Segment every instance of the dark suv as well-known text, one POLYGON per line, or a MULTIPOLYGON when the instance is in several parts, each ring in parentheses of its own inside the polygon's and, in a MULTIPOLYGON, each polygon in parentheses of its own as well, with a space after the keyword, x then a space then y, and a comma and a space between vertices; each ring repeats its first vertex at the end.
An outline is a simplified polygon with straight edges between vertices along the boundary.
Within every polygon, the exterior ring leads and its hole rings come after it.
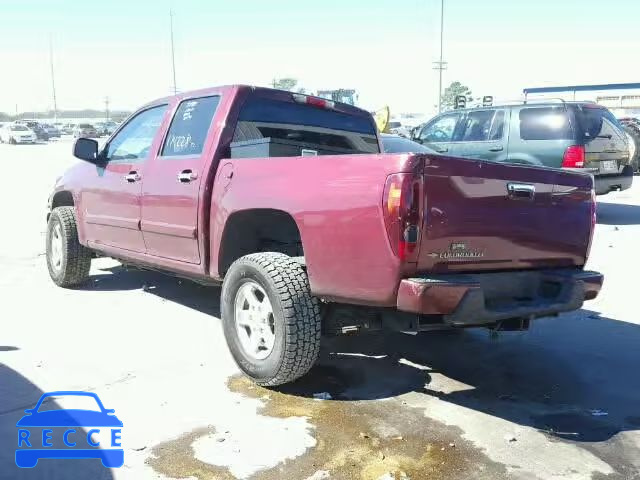
POLYGON ((415 129, 411 139, 442 153, 453 156, 483 159, 500 162, 535 165, 558 168, 580 169, 594 174, 596 194, 605 194, 613 190, 624 190, 631 187, 634 171, 630 164, 628 140, 621 125, 609 110, 597 104, 585 102, 550 102, 486 107, 456 110, 441 114, 415 129))

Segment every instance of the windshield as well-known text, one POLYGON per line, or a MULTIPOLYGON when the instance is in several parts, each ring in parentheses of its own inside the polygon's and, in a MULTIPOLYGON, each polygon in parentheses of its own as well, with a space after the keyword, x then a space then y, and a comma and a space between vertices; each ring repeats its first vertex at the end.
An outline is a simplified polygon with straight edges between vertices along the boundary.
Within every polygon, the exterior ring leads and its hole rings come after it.
POLYGON ((362 115, 354 115, 308 105, 259 97, 250 97, 242 108, 234 136, 233 142, 244 142, 269 138, 275 140, 298 142, 304 143, 317 150, 319 155, 361 153, 380 153, 373 118, 362 115))
POLYGON ((88 129, 95 128, 92 125, 88 124, 80 124, 79 127, 84 129, 88 129))
POLYGON ((19 125, 15 125, 11 127, 12 132, 13 131, 27 131, 30 130, 26 127, 19 125))

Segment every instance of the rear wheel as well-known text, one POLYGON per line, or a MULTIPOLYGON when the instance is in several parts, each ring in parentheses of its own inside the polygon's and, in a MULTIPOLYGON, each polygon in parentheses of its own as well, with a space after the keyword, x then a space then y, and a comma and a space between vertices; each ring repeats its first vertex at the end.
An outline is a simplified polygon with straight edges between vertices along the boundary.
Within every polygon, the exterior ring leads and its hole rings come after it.
POLYGON ((55 208, 51 213, 47 227, 46 248, 46 254, 48 270, 51 278, 59 287, 72 287, 80 284, 88 278, 90 269, 92 255, 91 251, 79 243, 74 207, 65 206, 55 208))
POLYGON ((307 274, 302 266, 284 254, 267 252, 248 255, 234 262, 226 274, 222 289, 222 318, 226 340, 233 357, 241 370, 256 383, 265 386, 274 386, 292 382, 307 373, 318 357, 320 344, 321 318, 318 300, 311 296, 307 274))

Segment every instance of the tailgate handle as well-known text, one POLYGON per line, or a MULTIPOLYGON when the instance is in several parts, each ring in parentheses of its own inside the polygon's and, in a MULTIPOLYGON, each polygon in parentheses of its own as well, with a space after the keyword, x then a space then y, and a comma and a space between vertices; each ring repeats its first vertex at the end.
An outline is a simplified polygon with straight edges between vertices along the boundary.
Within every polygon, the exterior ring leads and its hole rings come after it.
POLYGON ((514 199, 533 200, 535 193, 535 185, 530 184, 518 183, 507 183, 507 189, 509 198, 514 199))

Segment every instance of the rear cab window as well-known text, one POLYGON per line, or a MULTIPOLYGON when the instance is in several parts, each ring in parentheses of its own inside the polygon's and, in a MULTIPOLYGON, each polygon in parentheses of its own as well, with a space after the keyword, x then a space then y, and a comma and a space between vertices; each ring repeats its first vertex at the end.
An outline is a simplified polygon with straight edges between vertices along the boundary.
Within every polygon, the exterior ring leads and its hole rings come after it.
POLYGON ((292 95, 290 100, 251 95, 245 102, 240 111, 231 147, 231 157, 247 157, 355 154, 371 154, 380 152, 376 128, 372 117, 358 110, 352 114, 329 107, 322 107, 295 102, 292 95))
POLYGON ((529 141, 544 140, 568 140, 572 139, 572 131, 568 110, 563 106, 555 106, 551 107, 534 107, 522 108, 519 113, 520 131, 520 136, 521 140, 529 141))
POLYGON ((220 96, 209 96, 184 100, 180 104, 172 120, 161 153, 161 158, 167 158, 202 154, 205 142, 215 113, 220 101, 220 96))

